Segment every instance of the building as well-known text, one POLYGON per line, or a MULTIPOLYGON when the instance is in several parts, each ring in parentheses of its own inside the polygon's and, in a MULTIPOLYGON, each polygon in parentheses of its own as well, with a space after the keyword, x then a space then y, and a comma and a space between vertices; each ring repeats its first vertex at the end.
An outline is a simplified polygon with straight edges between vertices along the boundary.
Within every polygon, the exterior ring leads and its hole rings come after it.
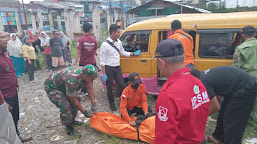
POLYGON ((229 8, 244 7, 257 7, 257 0, 235 0, 237 1, 233 0, 224 0, 225 2, 225 8, 229 8))
POLYGON ((128 24, 132 24, 136 22, 148 19, 154 18, 161 17, 173 14, 188 13, 210 13, 210 11, 194 7, 188 5, 184 5, 179 3, 177 3, 172 0, 158 0, 154 1, 151 1, 143 4, 135 8, 128 10, 127 13, 129 16, 129 18, 127 18, 127 22, 128 24))

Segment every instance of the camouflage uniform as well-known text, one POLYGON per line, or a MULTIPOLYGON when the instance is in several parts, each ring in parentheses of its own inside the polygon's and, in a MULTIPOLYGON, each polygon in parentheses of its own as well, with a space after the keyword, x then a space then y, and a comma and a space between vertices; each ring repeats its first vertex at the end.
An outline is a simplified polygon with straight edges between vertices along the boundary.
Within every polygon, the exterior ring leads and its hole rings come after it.
MULTIPOLYGON (((64 126, 67 126, 71 124, 77 115, 77 110, 73 104, 71 102, 68 97, 78 96, 77 95, 78 91, 80 90, 83 84, 82 82, 82 78, 83 74, 82 71, 84 67, 70 67, 57 72, 50 76, 49 77, 49 78, 45 80, 44 85, 45 90, 51 102, 55 104, 60 110, 61 114, 60 115, 61 121, 64 126)), ((80 101, 80 98, 77 99, 80 101)))
MULTIPOLYGON (((245 42, 240 45, 236 47, 235 52, 233 57, 234 63, 233 61, 233 66, 235 66, 244 70, 250 74, 251 75, 257 77, 257 40, 256 38, 252 38, 245 41, 245 42)), ((254 108, 251 114, 251 119, 256 122, 257 122, 257 100, 256 100, 254 108)))

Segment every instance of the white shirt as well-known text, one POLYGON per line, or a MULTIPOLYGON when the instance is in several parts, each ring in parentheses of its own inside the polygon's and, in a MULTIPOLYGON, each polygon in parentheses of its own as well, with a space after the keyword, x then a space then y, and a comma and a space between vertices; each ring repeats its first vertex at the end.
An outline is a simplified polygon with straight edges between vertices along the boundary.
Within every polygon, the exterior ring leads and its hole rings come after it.
POLYGON ((118 39, 114 42, 110 37, 106 39, 114 43, 114 45, 118 48, 119 52, 116 49, 106 42, 103 42, 100 48, 100 65, 102 66, 106 66, 104 65, 115 67, 120 66, 120 54, 124 56, 129 57, 131 53, 125 51, 122 45, 122 42, 118 39))

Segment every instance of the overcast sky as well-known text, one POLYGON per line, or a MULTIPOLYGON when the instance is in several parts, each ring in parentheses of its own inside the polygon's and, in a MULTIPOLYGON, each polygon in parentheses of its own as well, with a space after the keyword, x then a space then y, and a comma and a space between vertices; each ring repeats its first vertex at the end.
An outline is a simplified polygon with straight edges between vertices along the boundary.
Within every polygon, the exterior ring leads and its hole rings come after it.
MULTIPOLYGON (((42 0, 24 0, 24 3, 29 3, 31 1, 44 1, 42 0)), ((21 2, 22 2, 22 0, 18 0, 21 2)))

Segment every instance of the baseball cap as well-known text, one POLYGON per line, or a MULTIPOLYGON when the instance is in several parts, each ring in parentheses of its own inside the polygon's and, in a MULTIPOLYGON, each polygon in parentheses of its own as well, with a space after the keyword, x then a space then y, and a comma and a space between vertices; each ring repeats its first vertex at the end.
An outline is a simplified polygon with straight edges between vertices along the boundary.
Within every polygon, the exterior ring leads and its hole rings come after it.
POLYGON ((134 84, 138 84, 142 82, 140 78, 139 74, 134 72, 135 73, 131 73, 129 76, 129 78, 128 78, 130 82, 134 84))
POLYGON ((254 27, 249 25, 247 26, 246 26, 242 29, 242 33, 256 33, 256 31, 254 27))
POLYGON ((57 34, 60 32, 55 30, 54 30, 53 33, 54 34, 58 33, 57 34))
POLYGON ((94 79, 96 79, 98 77, 97 72, 97 68, 95 66, 91 65, 86 65, 83 70, 83 73, 88 75, 94 79))
POLYGON ((151 59, 165 57, 172 57, 180 55, 183 55, 184 53, 184 49, 182 44, 179 40, 175 39, 167 39, 162 41, 157 45, 157 47, 155 53, 155 57, 151 59))

